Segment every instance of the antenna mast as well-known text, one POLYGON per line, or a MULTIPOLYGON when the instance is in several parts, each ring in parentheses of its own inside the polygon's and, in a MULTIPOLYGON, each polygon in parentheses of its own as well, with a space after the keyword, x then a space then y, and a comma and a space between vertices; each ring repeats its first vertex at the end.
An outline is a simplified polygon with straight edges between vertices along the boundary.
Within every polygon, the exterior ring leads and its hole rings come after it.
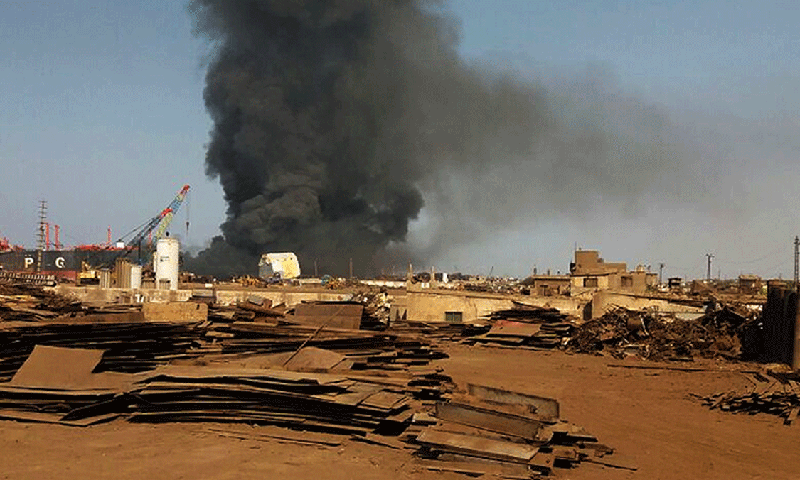
POLYGON ((43 261, 43 252, 45 248, 46 235, 45 230, 47 227, 47 200, 40 200, 39 216, 40 220, 39 225, 36 272, 39 273, 42 271, 43 261))

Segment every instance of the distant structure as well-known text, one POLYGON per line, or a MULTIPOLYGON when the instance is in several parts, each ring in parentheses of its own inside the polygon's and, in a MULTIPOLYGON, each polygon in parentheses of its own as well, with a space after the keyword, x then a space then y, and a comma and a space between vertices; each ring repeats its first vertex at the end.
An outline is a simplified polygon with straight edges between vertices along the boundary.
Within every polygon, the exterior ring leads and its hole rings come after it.
POLYGON ((749 274, 743 274, 738 277, 738 293, 745 295, 756 295, 762 293, 763 283, 760 276, 749 274))
POLYGON ((657 284, 657 274, 649 272, 644 266, 638 265, 634 271, 628 271, 626 262, 607 263, 600 256, 599 252, 595 250, 577 250, 575 254, 575 260, 570 266, 570 285, 573 292, 585 289, 624 291, 634 293, 645 293, 648 288, 657 284))
POLYGON ((155 284, 157 289, 170 290, 178 290, 179 273, 180 242, 176 239, 167 237, 159 239, 156 244, 156 250, 153 263, 155 276, 155 284))
POLYGON ((639 294, 644 293, 651 287, 655 287, 658 282, 658 274, 652 273, 644 266, 637 266, 635 270, 628 271, 626 262, 605 262, 597 250, 575 250, 575 261, 571 263, 569 275, 533 275, 530 279, 530 288, 531 294, 542 296, 548 296, 607 290, 639 294))
POLYGON ((281 253, 267 253, 262 255, 259 264, 259 277, 266 280, 277 276, 281 279, 291 279, 298 278, 301 274, 299 262, 296 255, 290 252, 285 252, 281 253))

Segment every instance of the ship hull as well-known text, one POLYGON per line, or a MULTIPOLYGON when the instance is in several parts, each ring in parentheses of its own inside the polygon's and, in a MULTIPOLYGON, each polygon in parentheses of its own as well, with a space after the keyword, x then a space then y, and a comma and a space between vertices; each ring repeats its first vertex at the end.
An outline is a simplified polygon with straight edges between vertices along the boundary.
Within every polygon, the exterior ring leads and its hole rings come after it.
MULTIPOLYGON (((0 252, 0 271, 14 273, 54 275, 57 279, 75 280, 81 271, 83 262, 92 267, 112 267, 116 259, 125 256, 125 252, 117 250, 54 250, 41 252, 41 268, 39 268, 39 251, 33 250, 24 250, 22 251, 0 252)), ((134 255, 129 254, 126 258, 135 259, 134 255)))

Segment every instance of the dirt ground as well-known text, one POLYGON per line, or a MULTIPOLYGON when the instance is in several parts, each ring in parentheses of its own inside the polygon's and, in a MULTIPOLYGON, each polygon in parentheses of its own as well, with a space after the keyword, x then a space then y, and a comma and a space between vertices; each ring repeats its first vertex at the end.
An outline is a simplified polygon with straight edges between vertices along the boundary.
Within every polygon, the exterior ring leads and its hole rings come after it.
MULTIPOLYGON (((628 471, 584 463, 574 470, 556 470, 555 479, 769 479, 782 480, 800 478, 800 425, 784 426, 779 418, 767 415, 735 415, 708 409, 688 394, 694 393, 703 395, 751 385, 749 379, 722 363, 696 361, 689 366, 707 368, 712 371, 690 372, 633 369, 618 367, 642 362, 617 361, 607 357, 460 346, 446 346, 452 357, 439 362, 459 385, 472 382, 553 397, 561 402, 562 417, 584 428, 617 451, 606 460, 638 470, 628 471)), ((434 473, 421 468, 409 452, 348 441, 337 447, 306 446, 269 440, 242 440, 218 435, 208 429, 250 430, 254 427, 199 424, 141 425, 119 421, 85 428, 10 422, 0 422, 0 479, 52 479, 56 478, 105 479, 261 479, 270 478, 323 479, 463 479, 467 477, 451 473, 434 473)))

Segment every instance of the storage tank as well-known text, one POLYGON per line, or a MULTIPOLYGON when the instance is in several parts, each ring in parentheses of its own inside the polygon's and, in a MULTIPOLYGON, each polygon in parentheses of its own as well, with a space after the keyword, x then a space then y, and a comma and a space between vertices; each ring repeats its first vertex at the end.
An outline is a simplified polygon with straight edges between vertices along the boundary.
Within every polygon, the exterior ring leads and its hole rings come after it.
POLYGON ((163 238, 158 240, 156 247, 156 251, 154 260, 155 282, 157 289, 162 289, 177 290, 178 286, 179 270, 179 262, 180 244, 177 239, 169 238, 163 238))
POLYGON ((107 289, 111 288, 111 271, 105 268, 100 270, 99 277, 99 286, 103 289, 107 289))
POLYGON ((142 274, 142 267, 138 265, 133 265, 131 268, 130 288, 136 290, 141 288, 142 274))

